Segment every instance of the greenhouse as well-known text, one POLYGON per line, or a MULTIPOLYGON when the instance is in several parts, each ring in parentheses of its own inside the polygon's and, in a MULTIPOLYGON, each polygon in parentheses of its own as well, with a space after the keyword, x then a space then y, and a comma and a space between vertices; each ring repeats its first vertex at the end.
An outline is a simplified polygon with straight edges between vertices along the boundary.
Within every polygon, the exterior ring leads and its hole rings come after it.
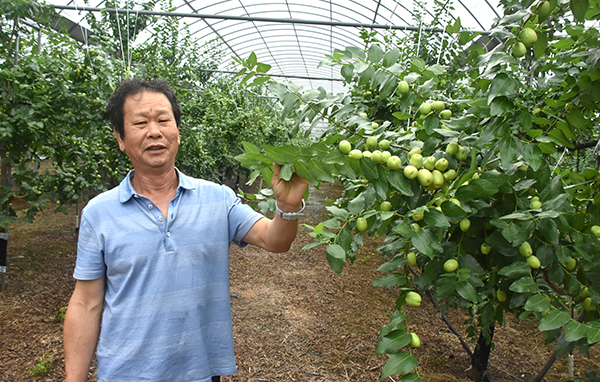
POLYGON ((13 381, 328 381, 600 381, 600 121, 600 0, 219 0, 0 0, 0 333, 0 380, 13 381))

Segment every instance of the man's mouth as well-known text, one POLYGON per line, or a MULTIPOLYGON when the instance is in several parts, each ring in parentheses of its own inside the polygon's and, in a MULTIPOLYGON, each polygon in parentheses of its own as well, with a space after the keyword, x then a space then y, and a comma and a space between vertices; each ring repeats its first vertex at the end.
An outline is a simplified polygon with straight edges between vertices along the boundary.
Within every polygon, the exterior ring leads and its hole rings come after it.
POLYGON ((148 146, 146 149, 146 151, 158 151, 163 150, 166 148, 163 146, 159 146, 153 145, 155 146, 148 146))

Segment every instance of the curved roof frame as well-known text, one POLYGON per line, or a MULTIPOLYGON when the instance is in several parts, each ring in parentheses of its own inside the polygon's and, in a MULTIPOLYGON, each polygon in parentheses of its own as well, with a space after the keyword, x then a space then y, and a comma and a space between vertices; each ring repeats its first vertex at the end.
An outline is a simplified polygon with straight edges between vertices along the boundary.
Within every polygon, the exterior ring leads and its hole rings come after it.
MULTIPOLYGON (((214 1, 193 0, 172 0, 175 11, 145 10, 138 6, 120 9, 103 9, 109 12, 127 13, 133 17, 142 14, 176 17, 187 22, 181 24, 199 44, 215 39, 220 41, 230 55, 243 59, 254 51, 259 61, 271 65, 270 75, 300 79, 298 83, 312 88, 322 86, 334 92, 343 91, 341 74, 329 67, 319 67, 319 63, 336 49, 344 49, 348 46, 364 47, 365 43, 360 37, 357 28, 401 31, 405 34, 422 30, 445 33, 443 28, 422 27, 434 20, 433 5, 442 12, 441 18, 453 21, 460 17, 462 26, 487 34, 495 19, 499 17, 498 6, 491 4, 499 0, 422 0, 423 8, 415 9, 416 3, 408 4, 403 0, 225 0, 214 1), (414 25, 418 19, 418 14, 426 18, 418 25, 414 25)), ((80 12, 97 12, 107 0, 96 0, 96 7, 89 7, 87 0, 49 0, 63 16, 85 28, 85 21, 80 12)), ((225 70, 232 62, 224 62, 220 69, 225 70)))

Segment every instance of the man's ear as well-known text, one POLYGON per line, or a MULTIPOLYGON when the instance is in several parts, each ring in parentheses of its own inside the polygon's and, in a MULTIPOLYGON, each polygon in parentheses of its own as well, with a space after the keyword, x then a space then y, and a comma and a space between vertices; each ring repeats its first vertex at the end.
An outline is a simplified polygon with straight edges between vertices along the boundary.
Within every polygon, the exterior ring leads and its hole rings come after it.
POLYGON ((119 145, 119 148, 121 151, 126 153, 126 150, 125 145, 119 133, 117 132, 116 128, 113 128, 113 131, 115 135, 119 145))

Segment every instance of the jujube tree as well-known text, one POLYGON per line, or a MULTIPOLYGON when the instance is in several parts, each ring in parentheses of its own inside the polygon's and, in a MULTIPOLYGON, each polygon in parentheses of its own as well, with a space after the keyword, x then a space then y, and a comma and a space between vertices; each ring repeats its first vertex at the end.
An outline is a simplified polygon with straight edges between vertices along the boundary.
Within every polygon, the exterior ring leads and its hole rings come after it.
MULTIPOLYGON (((349 88, 348 94, 331 94, 322 89, 303 89, 294 84, 269 81, 271 91, 282 101, 283 115, 298 123, 326 120, 329 127, 316 143, 302 147, 285 146, 261 148, 246 144, 246 153, 238 157, 242 164, 268 177, 272 160, 284 166, 289 177, 293 169, 317 187, 321 182, 339 181, 346 191, 329 209, 329 219, 311 228, 316 245, 325 245, 329 265, 339 274, 347 261, 353 262, 366 234, 386 237, 379 251, 390 259, 378 269, 386 274, 373 285, 398 288, 397 312, 381 330, 376 352, 391 354, 382 372, 382 379, 397 373, 406 375, 400 380, 421 380, 416 369, 418 363, 411 353, 412 334, 407 331, 405 305, 418 306, 424 293, 431 293, 444 311, 457 307, 470 313, 468 334, 489 346, 495 325, 504 325, 507 312, 519 318, 537 317, 546 344, 556 343, 557 358, 577 347, 583 353, 600 340, 600 242, 595 232, 600 222, 597 167, 589 160, 576 169, 565 165, 572 152, 596 145, 600 80, 598 31, 585 23, 598 18, 599 1, 552 2, 504 1, 506 14, 488 36, 502 43, 488 53, 474 41, 478 34, 461 30, 459 19, 445 29, 463 49, 449 63, 428 63, 403 46, 385 47, 371 35, 367 50, 354 47, 334 51, 323 64, 338 66, 349 88)), ((256 62, 245 59, 240 75, 256 72, 256 62)), ((483 373, 488 357, 479 366, 476 351, 472 361, 483 373)))

